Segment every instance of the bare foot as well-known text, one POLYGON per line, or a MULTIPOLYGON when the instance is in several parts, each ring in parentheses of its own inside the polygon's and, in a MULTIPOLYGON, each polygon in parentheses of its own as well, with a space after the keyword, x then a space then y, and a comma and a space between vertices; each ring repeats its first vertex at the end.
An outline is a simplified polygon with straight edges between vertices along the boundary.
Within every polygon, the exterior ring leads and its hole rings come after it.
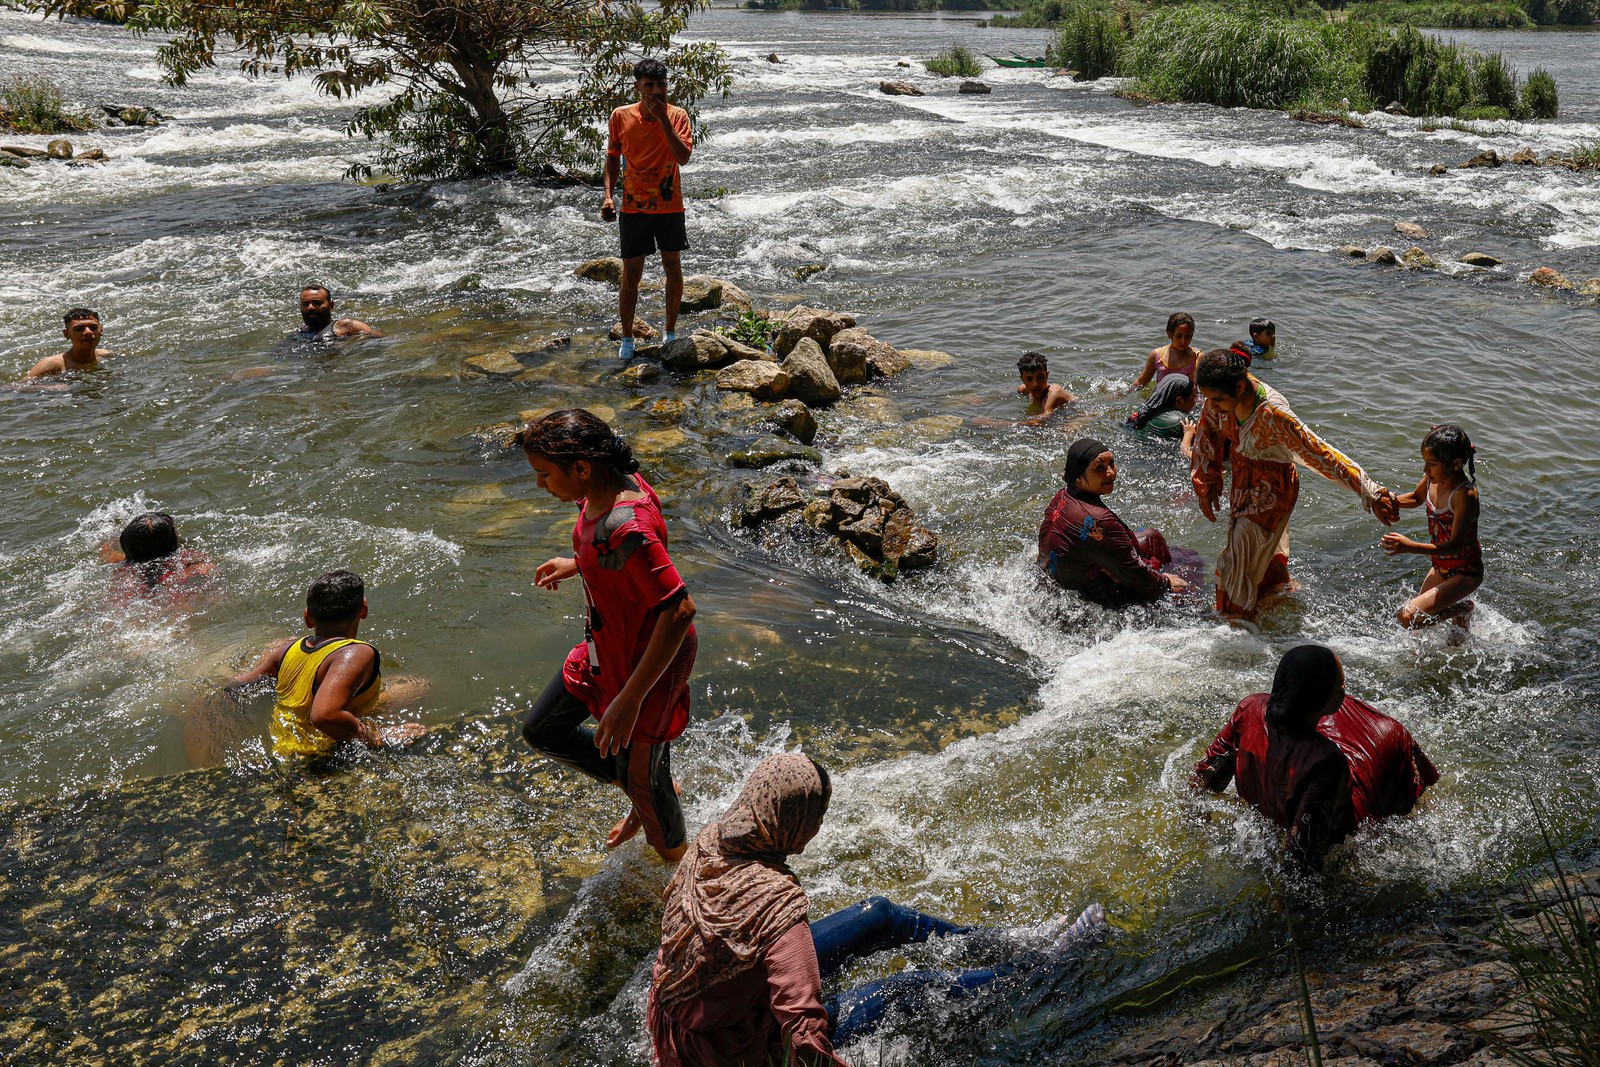
POLYGON ((638 834, 641 829, 642 825, 637 812, 630 807, 628 814, 621 820, 614 825, 607 838, 606 843, 607 849, 615 849, 638 834))

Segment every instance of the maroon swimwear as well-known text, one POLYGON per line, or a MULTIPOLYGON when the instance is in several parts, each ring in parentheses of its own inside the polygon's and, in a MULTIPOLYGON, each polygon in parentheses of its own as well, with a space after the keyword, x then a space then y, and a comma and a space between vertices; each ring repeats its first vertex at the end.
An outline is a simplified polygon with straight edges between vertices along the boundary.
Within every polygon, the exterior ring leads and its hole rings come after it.
POLYGON ((1069 487, 1056 493, 1040 526, 1037 564, 1062 587, 1080 592, 1085 598, 1108 608, 1158 600, 1170 590, 1170 583, 1160 570, 1173 561, 1161 532, 1148 528, 1137 535, 1095 494, 1069 487))
MULTIPOLYGON (((1481 579, 1484 575, 1480 542, 1475 538, 1462 555, 1449 557, 1437 555, 1432 556, 1432 565, 1445 578, 1462 576, 1481 579)), ((1435 545, 1445 544, 1452 537, 1455 521, 1453 510, 1449 508, 1436 509, 1424 493, 1424 501, 1427 515, 1429 535, 1435 545)))

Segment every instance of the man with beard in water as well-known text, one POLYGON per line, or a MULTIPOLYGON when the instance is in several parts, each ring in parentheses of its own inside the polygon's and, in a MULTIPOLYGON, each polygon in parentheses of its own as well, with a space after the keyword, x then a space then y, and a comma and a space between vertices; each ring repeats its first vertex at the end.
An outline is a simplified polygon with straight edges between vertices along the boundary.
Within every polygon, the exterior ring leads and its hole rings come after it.
MULTIPOLYGON (((1134 532, 1101 499, 1115 490, 1117 471, 1112 451, 1096 439, 1081 438, 1070 446, 1062 478, 1067 484, 1051 502, 1039 531, 1038 565, 1062 587, 1080 592, 1085 598, 1108 608, 1155 601, 1171 592, 1180 593, 1190 587, 1186 578, 1163 571, 1174 564, 1174 555, 1159 531, 1149 527, 1134 532)), ((1200 561, 1190 553, 1179 565, 1195 566, 1200 561)))
POLYGON ((1437 770, 1403 725, 1368 704, 1345 693, 1343 666, 1334 651, 1318 644, 1290 648, 1277 667, 1271 692, 1245 696, 1196 767, 1190 783, 1195 790, 1221 793, 1235 779, 1238 795, 1286 832, 1285 848, 1292 857, 1319 868, 1329 849, 1365 823, 1410 812, 1425 790, 1439 779, 1437 770))
POLYGON ((350 318, 334 318, 332 312, 334 305, 330 290, 324 285, 316 284, 303 287, 299 295, 300 308, 305 328, 298 332, 299 339, 319 342, 368 337, 383 337, 382 332, 362 321, 350 318))

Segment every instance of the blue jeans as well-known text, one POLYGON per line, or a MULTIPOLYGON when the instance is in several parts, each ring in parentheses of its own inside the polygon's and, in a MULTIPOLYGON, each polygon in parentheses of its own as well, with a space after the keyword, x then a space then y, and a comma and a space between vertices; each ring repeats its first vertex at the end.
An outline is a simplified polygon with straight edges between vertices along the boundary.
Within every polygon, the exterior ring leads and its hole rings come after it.
MULTIPOLYGON (((919 1013, 932 998, 958 999, 1014 970, 1010 965, 957 972, 921 970, 903 972, 868 983, 825 1000, 834 1045, 846 1045, 876 1029, 891 1008, 908 1013, 919 1013)), ((882 950, 926 941, 931 938, 970 933, 971 929, 904 907, 878 895, 810 924, 823 979, 838 974, 851 960, 882 950)))

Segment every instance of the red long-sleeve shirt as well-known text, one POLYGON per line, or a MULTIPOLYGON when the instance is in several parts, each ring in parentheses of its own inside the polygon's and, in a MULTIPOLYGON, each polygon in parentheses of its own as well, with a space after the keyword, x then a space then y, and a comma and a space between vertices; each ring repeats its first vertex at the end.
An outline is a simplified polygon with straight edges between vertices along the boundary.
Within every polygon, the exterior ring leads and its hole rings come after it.
POLYGON ((1158 600, 1170 590, 1170 582, 1159 570, 1164 561, 1146 557, 1132 530, 1110 509, 1104 506, 1100 497, 1062 489, 1054 497, 1040 526, 1037 563, 1062 587, 1080 592, 1087 599, 1108 607, 1158 600))

